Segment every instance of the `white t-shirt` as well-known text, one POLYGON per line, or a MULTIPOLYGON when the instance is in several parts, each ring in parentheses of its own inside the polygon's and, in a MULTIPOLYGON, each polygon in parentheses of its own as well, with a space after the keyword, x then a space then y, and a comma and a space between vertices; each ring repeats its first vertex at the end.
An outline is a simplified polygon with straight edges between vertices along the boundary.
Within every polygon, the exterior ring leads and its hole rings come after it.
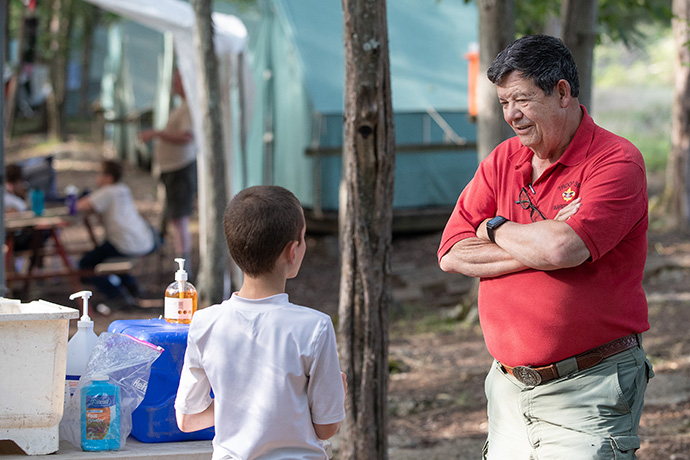
POLYGON ((4 208, 6 212, 13 210, 20 212, 27 211, 28 207, 27 203, 23 199, 18 196, 8 192, 9 191, 4 191, 4 208))
POLYGON ((175 408, 183 413, 194 414, 204 411, 211 403, 210 390, 214 393, 215 436, 213 460, 227 459, 296 460, 326 460, 327 456, 322 443, 316 436, 312 423, 321 424, 337 423, 344 419, 344 393, 337 353, 335 333, 330 317, 322 312, 290 303, 286 293, 258 300, 245 299, 234 294, 227 301, 195 312, 189 330, 188 341, 175 408))
MULTIPOLYGON (((158 166, 161 173, 169 172, 179 170, 192 163, 196 160, 196 144, 193 140, 185 144, 179 144, 168 142, 158 137, 154 144, 154 159, 158 166)), ((192 132, 192 124, 189 109, 186 100, 183 99, 180 105, 171 111, 164 130, 173 132, 182 133, 192 132)))
POLYGON ((129 187, 122 182, 101 186, 89 195, 89 199, 93 208, 101 217, 107 240, 120 252, 125 255, 142 255, 152 251, 154 244, 153 234, 148 222, 138 213, 129 187))

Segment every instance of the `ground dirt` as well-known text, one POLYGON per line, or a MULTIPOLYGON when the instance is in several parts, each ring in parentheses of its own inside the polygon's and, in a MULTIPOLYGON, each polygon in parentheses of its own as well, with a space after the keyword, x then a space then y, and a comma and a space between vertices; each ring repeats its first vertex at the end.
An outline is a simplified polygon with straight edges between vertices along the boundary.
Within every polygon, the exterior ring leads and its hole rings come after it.
MULTIPOLYGON (((435 255, 441 232, 396 236, 393 242, 392 275, 395 303, 390 313, 390 359, 393 372, 390 379, 389 458, 393 460, 478 459, 487 430, 483 381, 491 361, 476 321, 458 319, 458 301, 472 288, 472 280, 461 276, 445 274, 438 268, 435 255)), ((645 347, 657 375, 650 383, 640 429, 642 445, 637 457, 643 460, 690 460, 690 238, 690 234, 652 230, 649 234, 649 254, 644 284, 648 297, 651 328, 644 336, 645 347)), ((306 259, 299 276, 287 284, 291 300, 336 315, 339 277, 339 254, 337 237, 330 235, 309 235, 306 259)), ((15 138, 6 150, 6 163, 37 155, 54 154, 59 192, 70 182, 82 189, 94 187, 94 173, 103 154, 108 154, 101 146, 75 141, 38 147, 35 138, 15 138)), ((168 243, 159 252, 142 260, 135 269, 144 290, 138 309, 114 312, 109 317, 91 312, 98 332, 105 331, 112 320, 157 317, 162 313, 164 288, 173 280, 176 267, 168 243)), ((155 181, 144 171, 128 166, 124 180, 134 191, 139 209, 154 225, 159 223, 160 203, 157 199, 155 181)), ((21 285, 13 286, 15 296, 24 295, 24 301, 39 298, 77 307, 67 298, 74 288, 66 280, 50 279, 34 284, 24 293, 21 285)), ((64 238, 69 247, 83 247, 89 243, 82 225, 75 225, 64 230, 64 238)), ((199 269, 197 257, 191 265, 192 275, 199 269)), ((658 192, 658 185, 650 188, 651 195, 658 192)), ((94 304, 102 300, 95 293, 94 304)))

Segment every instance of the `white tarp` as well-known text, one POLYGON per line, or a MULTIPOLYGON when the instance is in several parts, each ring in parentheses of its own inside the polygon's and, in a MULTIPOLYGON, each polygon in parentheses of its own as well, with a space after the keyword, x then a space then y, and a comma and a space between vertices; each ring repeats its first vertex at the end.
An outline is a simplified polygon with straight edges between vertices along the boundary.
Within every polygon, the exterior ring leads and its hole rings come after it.
MULTIPOLYGON (((103 9, 164 33, 168 32, 172 34, 177 62, 189 107, 198 148, 199 202, 199 217, 200 235, 204 235, 206 224, 206 194, 203 185, 207 176, 205 169, 205 158, 207 153, 203 144, 203 123, 199 100, 199 90, 196 69, 202 65, 195 41, 196 20, 192 6, 180 0, 85 0, 103 9)), ((233 137, 237 136, 244 137, 238 131, 247 129, 250 116, 246 108, 251 107, 251 79, 245 77, 249 75, 246 57, 248 40, 247 29, 241 20, 237 17, 216 12, 212 14, 214 25, 214 43, 219 65, 221 80, 221 90, 227 185, 228 193, 232 196, 238 191, 236 187, 244 184, 235 184, 233 169, 245 167, 233 163, 234 158, 233 145, 242 145, 233 137), (238 106, 246 109, 239 115, 239 123, 233 123, 232 108, 238 106), (232 101, 233 87, 238 88, 240 101, 232 101)), ((200 238, 200 252, 204 255, 205 239, 200 238)))

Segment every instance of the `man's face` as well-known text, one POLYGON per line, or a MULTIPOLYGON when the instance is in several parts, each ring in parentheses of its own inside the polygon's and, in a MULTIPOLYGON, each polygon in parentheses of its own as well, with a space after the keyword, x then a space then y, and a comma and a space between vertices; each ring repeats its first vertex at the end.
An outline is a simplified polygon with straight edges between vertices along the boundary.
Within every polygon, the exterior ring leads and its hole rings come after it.
POLYGON ((565 130, 566 110, 559 87, 555 88, 553 93, 548 96, 531 80, 514 71, 506 76, 497 88, 497 94, 503 109, 504 118, 519 138, 522 144, 530 149, 540 158, 544 159, 561 155, 570 140, 565 130))

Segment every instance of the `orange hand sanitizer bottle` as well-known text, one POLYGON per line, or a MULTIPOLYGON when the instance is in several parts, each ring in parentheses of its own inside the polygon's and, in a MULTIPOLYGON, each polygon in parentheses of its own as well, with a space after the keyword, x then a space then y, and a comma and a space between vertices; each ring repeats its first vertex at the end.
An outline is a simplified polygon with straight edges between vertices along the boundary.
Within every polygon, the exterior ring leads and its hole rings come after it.
POLYGON ((179 268, 176 272, 175 277, 175 281, 170 284, 165 291, 164 312, 164 316, 165 320, 171 323, 180 323, 187 324, 191 323, 192 315, 197 311, 197 289, 187 280, 188 276, 184 268, 185 259, 176 257, 175 262, 179 264, 179 268))

